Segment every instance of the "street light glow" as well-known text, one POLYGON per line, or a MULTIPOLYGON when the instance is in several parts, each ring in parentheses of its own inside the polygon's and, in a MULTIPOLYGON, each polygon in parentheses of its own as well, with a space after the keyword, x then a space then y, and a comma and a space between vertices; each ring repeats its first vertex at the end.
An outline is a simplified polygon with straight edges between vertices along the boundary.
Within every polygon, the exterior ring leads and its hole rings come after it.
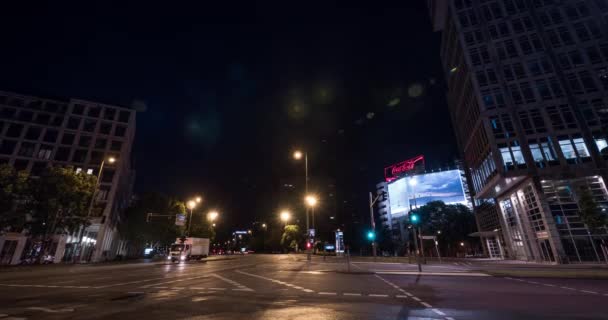
POLYGON ((264 228, 268 227, 267 226, 266 223, 263 223, 262 226, 264 228))
POLYGON ((219 215, 220 214, 216 211, 212 211, 208 213, 207 218, 210 221, 215 221, 219 215))
POLYGON ((196 201, 192 200, 191 200, 187 202, 187 207, 191 210, 195 208, 196 206, 196 201))
POLYGON ((201 203, 202 201, 202 197, 198 196, 195 198, 195 200, 197 203, 201 203))
POLYGON ((293 154, 294 159, 299 160, 301 159, 303 155, 301 151, 297 150, 299 151, 295 151, 293 154))
POLYGON ((311 207, 314 207, 317 203, 318 200, 317 199, 314 195, 307 195, 305 199, 307 205, 311 207))
POLYGON ((109 163, 114 163, 116 160, 116 158, 112 157, 110 157, 107 159, 109 163))
POLYGON ((280 217, 281 221, 285 222, 289 221, 291 217, 291 213, 289 211, 285 210, 280 213, 280 217))

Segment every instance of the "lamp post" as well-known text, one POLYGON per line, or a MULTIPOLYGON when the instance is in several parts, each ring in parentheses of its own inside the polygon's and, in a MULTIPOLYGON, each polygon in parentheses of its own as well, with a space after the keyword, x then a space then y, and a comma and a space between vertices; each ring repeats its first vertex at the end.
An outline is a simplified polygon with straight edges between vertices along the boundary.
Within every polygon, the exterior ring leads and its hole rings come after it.
MULTIPOLYGON (((90 218, 92 210, 98 190, 102 173, 106 160, 111 164, 115 163, 117 159, 113 157, 109 157, 103 159, 100 165, 100 168, 98 173, 96 179, 95 187, 90 201, 87 213, 87 222, 90 218)), ((87 226, 83 226, 78 244, 78 259, 80 259, 81 252, 82 248, 82 244, 86 227, 87 226)), ((76 255, 74 255, 74 264, 76 261, 76 255)))
POLYGON ((188 224, 187 236, 190 236, 191 225, 192 221, 193 210, 196 206, 196 200, 190 200, 187 202, 187 206, 189 210, 190 208, 190 216, 188 224))
MULTIPOLYGON (((305 194, 308 194, 308 180, 309 182, 308 173, 308 159, 307 152, 304 152, 297 150, 293 153, 293 158, 296 160, 300 160, 304 157, 305 169, 305 194)), ((308 207, 306 210, 306 227, 307 231, 306 231, 308 234, 308 229, 310 228, 309 223, 308 207)))
POLYGON ((280 214, 280 220, 284 223, 284 227, 285 227, 287 223, 291 218, 291 213, 287 210, 283 210, 280 214))

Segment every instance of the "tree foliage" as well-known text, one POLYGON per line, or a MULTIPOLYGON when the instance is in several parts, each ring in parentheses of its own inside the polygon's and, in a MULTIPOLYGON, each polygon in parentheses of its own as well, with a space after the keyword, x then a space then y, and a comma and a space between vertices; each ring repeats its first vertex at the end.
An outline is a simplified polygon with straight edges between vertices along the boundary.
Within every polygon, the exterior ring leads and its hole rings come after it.
POLYGON ((424 235, 437 235, 439 240, 439 246, 449 251, 448 248, 455 248, 456 244, 462 241, 469 240, 468 235, 476 231, 476 225, 475 218, 471 210, 466 206, 460 204, 452 205, 448 205, 441 201, 431 201, 417 210, 420 215, 420 221, 419 225, 424 235))
MULTIPOLYGON (((127 209, 127 222, 123 230, 127 238, 136 248, 151 247, 159 247, 169 245, 175 241, 175 239, 183 234, 183 227, 179 227, 175 225, 175 215, 179 213, 185 213, 185 207, 183 202, 172 199, 164 195, 156 193, 148 193, 141 196, 131 207, 127 209), (168 216, 160 217, 153 216, 148 219, 148 213, 151 213, 168 216)), ((144 250, 138 250, 140 253, 144 250)))
POLYGON ((592 233, 596 233, 599 229, 605 227, 608 223, 608 215, 600 210, 602 210, 594 199, 592 193, 586 188, 581 188, 579 195, 579 206, 580 210, 579 212, 581 219, 587 226, 592 233))
POLYGON ((281 240, 281 246, 285 249, 291 250, 295 250, 297 245, 300 241, 302 237, 299 226, 294 224, 292 225, 285 225, 284 230, 281 240))
POLYGON ((75 172, 72 167, 52 167, 45 170, 39 178, 31 178, 29 185, 30 206, 32 214, 32 220, 30 224, 30 232, 34 235, 45 235, 57 233, 72 232, 83 225, 88 225, 90 217, 88 216, 90 203, 96 188, 96 178, 88 174, 75 172))
POLYGON ((25 171, 17 172, 10 166, 4 163, 0 168, 0 231, 5 230, 19 230, 25 225, 26 219, 26 208, 25 203, 29 202, 30 198, 28 174, 25 171))

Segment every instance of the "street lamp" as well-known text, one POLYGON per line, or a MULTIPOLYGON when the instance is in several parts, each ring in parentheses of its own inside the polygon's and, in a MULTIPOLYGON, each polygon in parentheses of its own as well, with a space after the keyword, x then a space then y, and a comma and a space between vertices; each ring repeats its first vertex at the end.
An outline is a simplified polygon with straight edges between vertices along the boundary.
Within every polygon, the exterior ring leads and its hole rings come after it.
POLYGON ((196 203, 201 203, 202 201, 202 197, 198 196, 195 198, 196 203))
POLYGON ((283 210, 280 214, 280 218, 282 222, 283 222, 285 226, 286 224, 291 218, 291 213, 289 211, 285 210, 283 210))
POLYGON ((266 229, 267 227, 266 223, 263 223, 262 226, 262 228, 266 229))
POLYGON ((312 225, 312 229, 316 228, 315 227, 314 213, 314 209, 318 202, 318 200, 316 196, 312 195, 307 195, 305 198, 305 202, 307 206, 311 209, 312 225))
POLYGON ((197 203, 196 200, 190 200, 187 202, 187 206, 189 210, 190 208, 190 217, 188 225, 188 230, 187 235, 190 236, 191 225, 192 221, 193 210, 196 206, 197 203))
POLYGON ((207 217, 208 221, 212 222, 214 221, 218 218, 219 214, 217 211, 210 211, 207 215, 207 217))

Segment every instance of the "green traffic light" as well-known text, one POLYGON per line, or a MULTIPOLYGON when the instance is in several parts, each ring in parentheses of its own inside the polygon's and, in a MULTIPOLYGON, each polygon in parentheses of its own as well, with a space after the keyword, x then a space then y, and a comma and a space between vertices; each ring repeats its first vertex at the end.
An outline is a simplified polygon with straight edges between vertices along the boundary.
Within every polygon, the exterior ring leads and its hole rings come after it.
POLYGON ((370 240, 374 240, 375 238, 375 233, 371 231, 370 230, 367 234, 367 238, 370 240))
POLYGON ((417 223, 419 220, 419 218, 417 214, 412 214, 410 217, 411 222, 413 223, 417 223))

